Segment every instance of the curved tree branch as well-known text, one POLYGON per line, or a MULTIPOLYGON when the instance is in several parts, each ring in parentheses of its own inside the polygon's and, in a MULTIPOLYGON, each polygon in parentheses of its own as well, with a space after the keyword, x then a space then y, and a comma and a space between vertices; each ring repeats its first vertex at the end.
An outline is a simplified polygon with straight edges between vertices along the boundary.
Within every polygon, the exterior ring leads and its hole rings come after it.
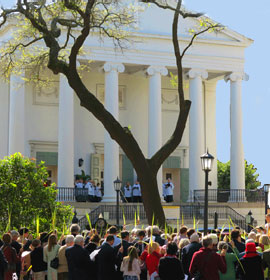
MULTIPOLYGON (((160 8, 165 9, 167 9, 176 12, 182 16, 184 18, 197 18, 203 15, 203 13, 196 13, 188 12, 175 8, 171 6, 166 3, 165 5, 159 3, 158 0, 141 0, 141 2, 146 3, 150 3, 154 4, 160 8)), ((182 2, 182 1, 183 0, 179 1, 182 2)), ((181 7, 181 2, 180 5, 181 7)))

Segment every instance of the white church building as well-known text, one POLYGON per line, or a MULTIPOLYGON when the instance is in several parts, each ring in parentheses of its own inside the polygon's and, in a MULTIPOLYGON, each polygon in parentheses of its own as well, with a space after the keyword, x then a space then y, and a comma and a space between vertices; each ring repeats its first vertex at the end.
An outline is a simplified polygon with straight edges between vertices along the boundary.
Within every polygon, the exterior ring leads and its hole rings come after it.
MULTIPOLYGON (((108 136, 103 127, 88 111, 81 107, 78 98, 69 86, 65 77, 59 75, 54 77, 49 87, 42 88, 22 80, 20 76, 10 76, 10 84, 1 80, 0 101, 0 159, 18 151, 24 155, 46 163, 51 181, 56 182, 59 187, 74 187, 74 174, 81 174, 81 170, 99 182, 104 181, 104 200, 108 201, 116 196, 112 183, 118 175, 124 184, 127 180, 133 183, 136 179, 136 174, 129 160, 118 145, 108 136)), ((130 47, 122 52, 114 48, 112 41, 105 39, 102 43, 96 36, 90 36, 85 45, 85 49, 89 51, 88 56, 80 58, 80 63, 87 63, 91 59, 91 72, 81 72, 82 78, 88 88, 123 125, 130 128, 146 156, 151 156, 170 136, 174 129, 179 111, 177 90, 172 86, 170 73, 176 73, 176 64, 172 41, 171 27, 173 13, 151 6, 139 15, 138 31, 131 34, 133 42, 130 47)), ((242 82, 249 80, 244 70, 245 58, 245 50, 253 41, 232 30, 226 28, 218 33, 206 33, 195 40, 194 44, 186 54, 183 61, 185 72, 185 94, 192 102, 189 118, 181 143, 164 163, 158 179, 160 183, 170 177, 175 185, 174 196, 176 202, 186 201, 194 189, 204 189, 204 175, 201 169, 200 157, 208 149, 215 158, 214 166, 210 174, 213 189, 217 187, 216 102, 216 87, 218 81, 230 83, 230 116, 223 116, 230 119, 231 139, 231 189, 245 188, 244 164, 244 154, 242 140, 242 82)), ((179 38, 182 48, 190 41, 189 29, 197 24, 197 19, 181 19, 179 25, 179 38)), ((11 30, 7 28, 0 31, 0 42, 3 43, 11 34, 11 30)), ((31 75, 31 71, 26 70, 24 75, 31 75)))

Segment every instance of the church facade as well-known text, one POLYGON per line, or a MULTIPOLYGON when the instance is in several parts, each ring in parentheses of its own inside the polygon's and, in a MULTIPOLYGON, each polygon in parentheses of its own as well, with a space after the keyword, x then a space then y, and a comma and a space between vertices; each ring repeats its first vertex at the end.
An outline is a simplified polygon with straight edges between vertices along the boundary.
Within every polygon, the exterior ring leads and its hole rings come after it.
MULTIPOLYGON (((90 113, 80 106, 79 100, 69 86, 65 77, 60 75, 54 76, 48 71, 44 71, 44 75, 52 75, 50 86, 42 88, 35 84, 22 82, 22 75, 31 75, 31 71, 27 70, 20 76, 10 76, 10 83, 1 82, 0 101, 0 158, 19 151, 24 155, 46 163, 51 181, 55 181, 59 187, 74 187, 74 175, 81 174, 82 170, 97 182, 104 182, 104 200, 111 201, 115 196, 113 182, 118 175, 124 184, 127 180, 132 183, 136 180, 136 174, 129 160, 118 145, 111 139, 102 126, 90 113)), ((150 7, 139 15, 138 31, 131 34, 132 43, 123 52, 115 49, 113 43, 106 39, 101 43, 96 36, 90 36, 85 45, 88 55, 80 58, 80 63, 90 63, 91 71, 81 72, 82 78, 87 87, 124 126, 130 128, 146 156, 152 156, 155 152, 170 136, 174 129, 179 111, 179 103, 177 91, 171 82, 171 73, 176 74, 176 66, 171 34, 172 12, 150 7), (161 24, 160 18, 166 18, 161 24)), ((217 188, 216 107, 216 85, 219 80, 230 83, 230 116, 225 116, 231 120, 231 188, 240 189, 245 187, 244 164, 244 154, 242 140, 242 92, 241 88, 242 82, 249 80, 244 70, 245 58, 245 50, 253 41, 236 32, 226 28, 219 32, 206 33, 195 40, 194 44, 186 54, 184 60, 185 96, 192 101, 192 105, 187 126, 180 144, 170 157, 165 161, 158 176, 160 186, 165 179, 171 178, 175 186, 174 195, 176 202, 187 201, 192 195, 193 189, 204 189, 204 176, 201 168, 200 157, 208 149, 215 158, 214 166, 210 176, 213 188, 217 188)), ((180 32, 179 36, 181 48, 188 44, 190 37, 188 30, 198 23, 196 19, 186 19, 179 22, 180 32)), ((9 31, 2 31, 0 38, 6 38, 9 31)))

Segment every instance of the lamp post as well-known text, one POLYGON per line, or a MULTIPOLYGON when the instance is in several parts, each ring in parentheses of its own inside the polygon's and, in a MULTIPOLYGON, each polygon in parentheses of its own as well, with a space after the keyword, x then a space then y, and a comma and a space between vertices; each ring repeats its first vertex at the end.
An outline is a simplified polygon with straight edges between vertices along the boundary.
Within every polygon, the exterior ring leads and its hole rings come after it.
POLYGON ((117 194, 116 201, 117 206, 116 209, 116 223, 118 227, 119 225, 119 193, 121 189, 122 184, 121 180, 117 177, 117 179, 113 182, 114 184, 114 188, 117 194))
POLYGON ((265 184, 263 185, 265 196, 265 215, 267 215, 268 209, 268 198, 270 186, 270 184, 265 184))
POLYGON ((209 183, 208 180, 208 175, 212 168, 212 166, 214 158, 211 154, 208 153, 208 149, 207 152, 199 158, 201 158, 201 161, 202 169, 205 173, 205 192, 204 211, 204 234, 206 235, 208 231, 208 187, 209 183))

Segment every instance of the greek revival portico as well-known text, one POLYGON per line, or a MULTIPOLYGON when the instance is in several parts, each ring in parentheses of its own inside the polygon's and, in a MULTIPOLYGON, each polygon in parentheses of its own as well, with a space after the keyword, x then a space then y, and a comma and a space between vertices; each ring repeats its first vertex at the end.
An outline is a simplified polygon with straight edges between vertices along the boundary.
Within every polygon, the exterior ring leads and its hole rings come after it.
MULTIPOLYGON (((170 84, 170 73, 176 74, 176 66, 171 33, 171 20, 154 25, 151 17, 162 18, 164 11, 151 6, 140 15, 138 31, 130 34, 132 43, 123 52, 116 50, 114 44, 109 40, 100 41, 98 36, 91 34, 85 44, 85 55, 79 58, 80 65, 91 63, 91 73, 83 69, 80 74, 87 88, 99 98, 109 112, 124 126, 130 126, 133 134, 146 156, 151 157, 170 136, 175 125, 179 107, 176 89, 170 84), (126 93, 120 98, 120 91, 126 93)), ((124 155, 117 143, 113 141, 100 123, 86 110, 80 106, 79 99, 70 87, 65 77, 61 75, 56 76, 52 90, 47 90, 44 95, 39 95, 34 86, 24 82, 23 76, 31 74, 28 68, 21 76, 10 76, 10 85, 1 82, 0 125, 3 137, 0 137, 0 157, 16 152, 35 157, 38 152, 49 152, 54 153, 53 163, 57 174, 58 187, 73 187, 74 174, 79 174, 83 168, 78 168, 78 159, 84 159, 85 173, 94 172, 93 167, 96 162, 92 160, 92 155, 96 155, 97 162, 102 162, 102 166, 96 166, 104 181, 104 199, 108 201, 114 199, 113 182, 118 175, 121 179, 121 159, 124 155)), ((244 153, 242 135, 242 82, 248 79, 244 72, 245 66, 245 50, 253 41, 227 28, 217 33, 208 33, 196 39, 183 60, 185 97, 191 100, 192 104, 183 140, 171 156, 172 161, 164 164, 158 174, 158 181, 160 189, 162 179, 171 174, 173 168, 184 169, 186 178, 185 184, 189 186, 188 191, 190 195, 196 189, 203 189, 204 185, 203 175, 200 164, 200 157, 209 147, 209 151, 217 160, 216 135, 216 83, 230 83, 230 116, 223 116, 231 119, 231 189, 245 188, 244 163, 244 153)), ((181 49, 190 42, 189 28, 199 23, 194 19, 181 19, 181 33, 179 37, 181 49)), ((215 189, 217 186, 217 164, 216 159, 209 179, 215 189)), ((168 18, 173 17, 171 11, 166 11, 168 18)), ((182 174, 178 174, 175 180, 181 181, 182 174)))
MULTIPOLYGON (((188 85, 187 94, 192 102, 189 118, 189 145, 188 149, 189 159, 189 193, 196 189, 203 189, 203 175, 200 164, 200 156, 208 147, 212 154, 216 155, 215 112, 216 83, 223 78, 230 83, 231 117, 231 189, 240 189, 245 187, 244 164, 244 156, 242 140, 242 130, 241 87, 242 81, 248 79, 247 75, 242 72, 232 72, 228 74, 219 74, 218 78, 212 79, 213 75, 210 70, 195 67, 185 70, 185 78, 188 85)), ((58 158, 58 186, 65 187, 72 187, 74 178, 74 130, 74 94, 65 77, 61 75, 59 81, 58 158)), ((161 146, 164 141, 162 137, 162 77, 166 77, 170 71, 175 71, 171 66, 163 65, 143 65, 140 71, 148 83, 148 128, 148 157, 152 156, 161 146)), ((25 85, 19 77, 11 76, 10 83, 9 124, 8 147, 9 154, 19 151, 25 155, 24 127, 21 122, 25 117, 25 106, 23 106, 25 98, 25 85)), ((103 70, 105 89, 105 106, 117 120, 119 116, 119 102, 118 97, 119 75, 125 75, 125 67, 132 69, 131 65, 127 66, 123 63, 107 61, 103 63, 103 70)), ((110 138, 109 134, 105 131, 104 138, 104 198, 108 201, 114 199, 115 195, 112 182, 119 176, 119 145, 110 138)), ((216 187, 217 168, 215 164, 211 180, 216 187)), ((159 187, 162 182, 162 171, 158 175, 159 187)), ((138 69, 137 65, 133 67, 138 69)))

